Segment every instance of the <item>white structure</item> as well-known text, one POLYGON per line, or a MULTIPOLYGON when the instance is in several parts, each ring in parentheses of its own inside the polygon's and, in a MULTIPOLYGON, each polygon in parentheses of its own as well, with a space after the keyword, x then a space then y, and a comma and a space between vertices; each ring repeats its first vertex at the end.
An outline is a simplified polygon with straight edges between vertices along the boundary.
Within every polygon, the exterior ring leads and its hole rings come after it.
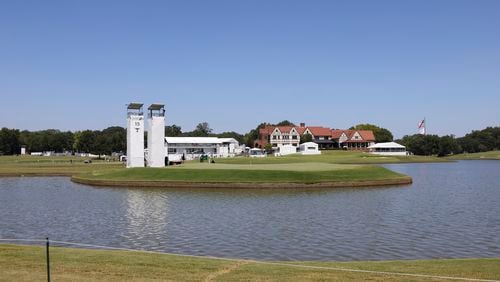
POLYGON ((132 103, 127 105, 127 168, 134 167, 144 167, 144 116, 142 110, 143 104, 139 103, 132 103))
POLYGON ((164 152, 167 157, 169 162, 177 162, 183 160, 192 160, 198 158, 202 155, 207 155, 211 157, 232 157, 242 152, 242 148, 239 146, 239 142, 233 138, 203 137, 165 137, 164 152))
POLYGON ((297 153, 297 147, 289 144, 290 145, 279 145, 278 148, 278 155, 283 156, 297 153))
POLYGON ((253 148, 249 150, 249 157, 256 158, 266 157, 267 156, 265 152, 265 150, 258 148, 253 148))
POLYGON ((150 167, 164 167, 165 165, 165 122, 165 110, 163 104, 153 104, 148 107, 148 116, 147 145, 148 143, 147 166, 150 167))
POLYGON ((406 149, 405 146, 399 144, 394 142, 387 142, 383 143, 379 143, 372 145, 368 147, 370 153, 374 154, 383 155, 398 155, 403 156, 407 155, 406 149))
POLYGON ((27 146, 23 145, 22 144, 20 154, 22 155, 26 155, 26 147, 27 146))
POLYGON ((299 150, 301 154, 306 155, 316 155, 321 154, 321 151, 319 151, 318 146, 319 145, 313 142, 307 142, 299 145, 299 150))

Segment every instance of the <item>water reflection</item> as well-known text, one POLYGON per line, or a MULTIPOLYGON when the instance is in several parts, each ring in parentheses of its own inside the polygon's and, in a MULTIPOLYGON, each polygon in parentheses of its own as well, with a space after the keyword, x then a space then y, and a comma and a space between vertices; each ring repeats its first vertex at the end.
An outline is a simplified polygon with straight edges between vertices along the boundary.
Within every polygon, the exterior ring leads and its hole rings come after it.
POLYGON ((128 225, 124 237, 128 239, 132 244, 134 246, 144 247, 145 245, 149 247, 158 247, 167 238, 168 230, 167 226, 168 222, 169 207, 168 202, 168 195, 161 193, 148 192, 133 189, 125 190, 127 206, 126 213, 126 217, 128 225))

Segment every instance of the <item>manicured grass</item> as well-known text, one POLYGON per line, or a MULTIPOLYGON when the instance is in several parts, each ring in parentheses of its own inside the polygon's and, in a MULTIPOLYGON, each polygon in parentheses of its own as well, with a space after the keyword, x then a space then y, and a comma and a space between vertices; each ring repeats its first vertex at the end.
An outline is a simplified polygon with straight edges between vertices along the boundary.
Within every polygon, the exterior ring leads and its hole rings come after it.
MULTIPOLYGON (((219 176, 230 179, 228 170, 238 170, 231 179, 249 180, 256 176, 264 176, 268 179, 277 177, 276 171, 280 171, 278 174, 284 174, 283 171, 301 172, 314 171, 318 172, 333 171, 344 169, 360 169, 353 166, 341 166, 345 164, 366 164, 447 161, 442 158, 413 156, 393 157, 377 156, 366 153, 347 151, 323 151, 322 155, 314 155, 304 156, 299 154, 281 157, 255 158, 241 157, 221 159, 216 159, 217 164, 209 166, 205 163, 187 162, 180 167, 187 169, 218 170, 225 170, 220 172, 201 173, 200 171, 183 172, 172 174, 173 179, 179 180, 182 175, 188 174, 190 178, 212 177, 212 181, 219 176), (267 173, 261 172, 249 173, 253 170, 262 170, 275 171, 267 173), (247 174, 247 177, 242 177, 242 174, 247 174), (244 169, 248 172, 240 172, 244 169)), ((112 170, 123 168, 125 164, 118 162, 109 162, 97 160, 93 160, 91 164, 86 164, 82 161, 88 158, 74 157, 10 156, 0 156, 0 176, 42 176, 61 175, 68 176, 93 173, 106 173, 112 170)), ((314 177, 314 175, 306 175, 298 173, 286 173, 279 179, 304 179, 304 177, 314 177)), ((384 174, 391 176, 385 172, 366 169, 358 171, 363 173, 368 172, 368 177, 384 174)), ((163 172, 152 171, 148 173, 134 173, 133 175, 145 175, 156 176, 161 180, 167 176, 162 176, 163 172)), ((321 176, 323 180, 332 177, 345 180, 349 173, 336 173, 336 176, 321 176)), ((367 179, 367 177, 358 176, 354 173, 349 175, 354 176, 353 180, 360 179, 367 179)))
POLYGON ((96 170, 103 170, 120 168, 124 166, 121 162, 109 162, 101 160, 92 160, 92 163, 87 164, 83 162, 89 158, 76 157, 72 156, 62 157, 25 156, 0 156, 0 176, 4 176, 39 175, 43 176, 58 175, 64 175, 69 176, 84 172, 90 172, 96 170))
POLYGON ((309 162, 339 164, 373 164, 396 163, 428 162, 443 162, 450 161, 445 159, 431 156, 385 156, 375 155, 363 152, 332 150, 330 151, 322 151, 322 155, 306 155, 296 154, 279 157, 255 158, 241 157, 221 159, 216 161, 219 163, 236 164, 274 164, 297 163, 305 163, 309 162))
MULTIPOLYGON (((81 175, 81 178, 111 181, 147 181, 149 180, 160 181, 206 182, 219 182, 284 183, 313 183, 343 181, 375 180, 405 177, 403 175, 378 166, 366 166, 349 167, 349 169, 319 170, 270 170, 268 166, 263 169, 259 169, 259 165, 255 165, 253 169, 246 167, 243 169, 233 169, 226 167, 223 169, 197 169, 179 167, 157 168, 137 168, 102 171, 96 171, 92 173, 81 175)), ((301 164, 306 168, 309 164, 301 164)))
POLYGON ((205 163, 195 162, 187 162, 181 165, 175 166, 175 168, 200 169, 206 170, 207 169, 227 169, 250 170, 277 170, 300 171, 329 171, 347 169, 354 169, 362 167, 362 165, 335 164, 325 163, 316 163, 312 162, 302 163, 262 164, 241 164, 213 163, 203 162, 205 163))
MULTIPOLYGON (((381 274, 351 272, 329 269, 316 269, 302 268, 283 265, 277 265, 241 260, 235 261, 188 257, 140 252, 91 250, 51 247, 51 278, 55 281, 118 281, 129 280, 152 281, 311 281, 358 281, 362 280, 381 281, 437 281, 441 279, 432 279, 424 277, 415 277, 381 274)), ((500 279, 500 259, 453 259, 451 260, 429 260, 346 262, 281 262, 286 264, 305 265, 334 268, 351 269, 457 277, 479 279, 500 279)), ((45 253, 44 247, 9 245, 0 245, 0 281, 42 281, 46 279, 45 253)))
POLYGON ((500 160, 500 151, 496 150, 498 151, 494 151, 475 153, 469 153, 459 154, 447 157, 448 159, 455 160, 500 160))

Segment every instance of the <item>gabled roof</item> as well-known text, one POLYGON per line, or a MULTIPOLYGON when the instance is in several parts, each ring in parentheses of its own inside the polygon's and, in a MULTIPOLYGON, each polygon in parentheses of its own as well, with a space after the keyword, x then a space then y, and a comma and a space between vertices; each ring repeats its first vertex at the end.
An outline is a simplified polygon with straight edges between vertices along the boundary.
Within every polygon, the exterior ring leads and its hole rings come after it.
POLYGON ((335 129, 337 130, 332 130, 332 139, 339 139, 344 132, 348 139, 348 141, 357 142, 358 140, 351 140, 357 131, 363 140, 359 140, 360 141, 375 141, 375 138, 372 130, 341 130, 335 129))
POLYGON ((331 136, 332 134, 332 130, 329 128, 318 126, 312 126, 314 127, 308 126, 307 128, 311 131, 312 135, 317 136, 331 136))
POLYGON ((305 131, 307 128, 308 127, 296 127, 297 132, 301 135, 303 135, 305 131))
POLYGON ((374 134, 372 130, 357 130, 357 131, 365 141, 375 141, 375 137, 374 134))
POLYGON ((273 133, 276 128, 282 133, 290 133, 294 127, 298 132, 300 134, 302 133, 298 130, 299 128, 300 127, 290 126, 271 126, 269 125, 259 129, 259 134, 264 135, 269 135, 273 133))
POLYGON ((339 139, 341 136, 343 132, 344 134, 344 130, 336 129, 331 131, 332 133, 331 132, 332 136, 332 139, 339 139))
POLYGON ((263 134, 263 135, 267 134, 271 134, 274 131, 275 127, 276 126, 266 126, 264 127, 259 129, 259 134, 263 134))
POLYGON ((277 127, 281 133, 288 133, 292 130, 293 126, 277 126, 277 127))

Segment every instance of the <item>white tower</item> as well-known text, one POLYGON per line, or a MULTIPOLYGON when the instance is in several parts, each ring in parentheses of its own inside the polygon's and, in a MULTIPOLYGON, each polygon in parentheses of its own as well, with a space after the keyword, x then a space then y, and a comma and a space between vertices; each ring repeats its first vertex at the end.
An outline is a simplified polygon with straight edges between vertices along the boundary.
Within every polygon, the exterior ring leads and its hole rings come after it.
POLYGON ((147 140, 148 144, 147 165, 150 167, 165 167, 165 110, 163 104, 152 104, 148 109, 148 135, 147 140))
POLYGON ((127 105, 127 168, 136 167, 144 167, 144 116, 142 110, 143 104, 139 103, 131 103, 127 105))

